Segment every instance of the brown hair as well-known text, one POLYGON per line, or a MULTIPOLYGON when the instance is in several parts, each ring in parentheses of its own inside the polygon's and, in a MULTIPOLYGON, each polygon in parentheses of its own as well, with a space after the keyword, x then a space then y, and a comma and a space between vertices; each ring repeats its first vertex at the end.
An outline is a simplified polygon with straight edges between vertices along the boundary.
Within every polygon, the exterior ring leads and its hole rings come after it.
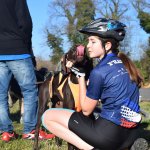
POLYGON ((120 52, 119 51, 118 56, 122 61, 126 68, 129 74, 132 81, 136 82, 136 83, 140 88, 142 84, 143 83, 143 79, 142 76, 139 71, 129 57, 126 56, 128 55, 123 54, 125 53, 120 52))
POLYGON ((112 43, 112 47, 111 49, 113 53, 117 54, 117 55, 121 60, 125 66, 129 74, 132 81, 136 82, 136 84, 140 87, 141 87, 143 82, 143 78, 141 74, 140 73, 140 72, 136 67, 132 61, 127 55, 122 52, 119 52, 118 45, 119 47, 119 42, 114 39, 101 39, 100 37, 101 42, 102 40, 103 46, 104 46, 106 42, 110 42, 112 43))

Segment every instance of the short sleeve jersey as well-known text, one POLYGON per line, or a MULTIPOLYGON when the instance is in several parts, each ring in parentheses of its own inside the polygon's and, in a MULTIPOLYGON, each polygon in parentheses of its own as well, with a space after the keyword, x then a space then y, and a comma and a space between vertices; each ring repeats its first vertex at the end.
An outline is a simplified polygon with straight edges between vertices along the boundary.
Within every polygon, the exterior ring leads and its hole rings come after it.
POLYGON ((132 81, 125 67, 122 62, 115 54, 111 53, 107 54, 102 60, 101 59, 95 68, 92 71, 89 78, 89 86, 88 86, 86 95, 90 98, 96 100, 101 100, 102 104, 101 113, 100 111, 100 116, 115 123, 116 124, 127 128, 131 128, 136 126, 141 120, 141 116, 139 113, 140 110, 139 105, 139 89, 135 82, 132 81))

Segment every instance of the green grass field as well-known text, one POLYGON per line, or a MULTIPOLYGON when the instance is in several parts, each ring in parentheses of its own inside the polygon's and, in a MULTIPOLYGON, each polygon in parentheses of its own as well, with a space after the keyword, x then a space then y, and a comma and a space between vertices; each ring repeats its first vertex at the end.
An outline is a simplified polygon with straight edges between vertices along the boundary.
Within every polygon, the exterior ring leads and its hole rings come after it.
MULTIPOLYGON (((19 138, 9 142, 9 143, 2 142, 0 139, 0 150, 32 150, 33 145, 33 141, 29 140, 25 140, 21 139, 22 130, 23 126, 19 123, 19 106, 18 101, 14 106, 14 107, 10 109, 11 113, 11 117, 13 121, 14 129, 16 132, 17 133, 20 135, 19 138)), ((66 142, 63 142, 63 145, 61 147, 57 147, 55 143, 55 139, 51 139, 53 140, 40 141, 39 144, 41 150, 67 150, 67 147, 66 142)), ((145 118, 143 117, 141 129, 140 128, 140 133, 141 137, 142 137, 148 140, 150 146, 150 118, 145 118)), ((149 113, 150 115, 150 102, 141 102, 140 104, 142 109, 149 113)))

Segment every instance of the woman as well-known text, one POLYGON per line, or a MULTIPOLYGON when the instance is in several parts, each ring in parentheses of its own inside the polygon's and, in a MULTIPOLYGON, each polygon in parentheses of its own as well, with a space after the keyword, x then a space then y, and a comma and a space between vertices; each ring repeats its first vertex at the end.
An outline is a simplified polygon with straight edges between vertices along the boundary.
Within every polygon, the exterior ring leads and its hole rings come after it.
POLYGON ((137 70, 133 64, 130 59, 127 58, 125 54, 119 52, 118 48, 119 42, 123 40, 125 35, 125 25, 115 20, 110 19, 100 18, 90 23, 86 26, 80 30, 80 32, 89 35, 87 47, 89 54, 90 58, 98 58, 99 62, 95 68, 92 71, 89 78, 88 88, 86 90, 86 85, 84 75, 84 73, 82 73, 77 69, 72 66, 72 62, 67 62, 67 67, 71 69, 78 76, 80 101, 81 102, 82 112, 74 112, 73 110, 63 109, 50 109, 45 112, 42 118, 43 124, 46 128, 57 136, 61 138, 74 145, 80 149, 89 150, 94 149, 109 150, 113 150, 122 149, 130 147, 137 137, 136 133, 141 119, 139 104, 139 88, 141 84, 142 79, 137 70), (89 116, 94 110, 98 102, 100 98, 102 103, 102 108, 99 114, 98 119, 92 120, 89 116))

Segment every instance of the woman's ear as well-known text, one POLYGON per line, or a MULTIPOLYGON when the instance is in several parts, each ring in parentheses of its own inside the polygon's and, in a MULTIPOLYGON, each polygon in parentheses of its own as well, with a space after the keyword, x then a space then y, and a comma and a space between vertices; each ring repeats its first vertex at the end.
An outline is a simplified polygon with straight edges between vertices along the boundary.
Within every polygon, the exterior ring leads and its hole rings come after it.
POLYGON ((106 42, 105 45, 105 50, 107 51, 111 50, 112 47, 112 43, 110 42, 106 42))

